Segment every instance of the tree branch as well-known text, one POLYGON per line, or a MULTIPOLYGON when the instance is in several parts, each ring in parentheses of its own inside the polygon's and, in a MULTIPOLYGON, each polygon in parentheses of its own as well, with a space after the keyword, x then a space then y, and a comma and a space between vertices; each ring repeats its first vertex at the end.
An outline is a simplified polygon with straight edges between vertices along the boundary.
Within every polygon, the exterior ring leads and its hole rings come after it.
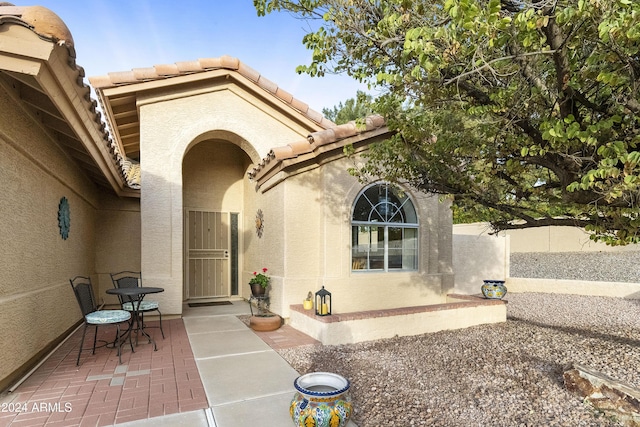
POLYGON ((555 226, 565 226, 580 227, 582 228, 595 222, 591 220, 583 220, 572 218, 554 218, 544 217, 546 218, 533 219, 530 221, 526 221, 523 223, 516 223, 504 221, 492 222, 491 225, 497 231, 522 229, 538 227, 555 226))
POLYGON ((547 51, 528 52, 515 55, 511 55, 500 57, 484 63, 483 65, 474 69, 460 74, 455 77, 448 80, 444 82, 444 86, 447 86, 457 81, 464 80, 471 75, 479 72, 491 67, 491 65, 497 62, 508 60, 512 60, 525 57, 542 55, 549 54, 554 54, 556 51, 551 50, 547 51))

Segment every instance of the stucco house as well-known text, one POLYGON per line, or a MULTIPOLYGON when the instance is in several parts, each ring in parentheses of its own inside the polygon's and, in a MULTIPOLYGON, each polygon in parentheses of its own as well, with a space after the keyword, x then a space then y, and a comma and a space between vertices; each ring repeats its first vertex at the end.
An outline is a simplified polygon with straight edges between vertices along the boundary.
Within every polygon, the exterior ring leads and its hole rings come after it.
MULTIPOLYGON (((72 35, 56 14, 42 7, 16 7, 4 3, 0 5, 0 179, 4 191, 0 203, 0 311, 1 315, 0 386, 4 387, 76 327, 81 317, 68 280, 77 275, 90 275, 97 294, 109 304, 117 301, 104 291, 112 286, 109 273, 125 270, 142 270, 145 284, 165 288, 157 297, 165 316, 180 317, 184 302, 201 299, 249 299, 249 280, 254 271, 267 267, 271 278, 271 310, 288 320, 309 291, 315 292, 323 286, 332 293, 332 310, 336 314, 443 304, 453 286, 451 213, 448 204, 434 197, 376 182, 363 185, 346 171, 370 144, 390 136, 382 117, 368 117, 364 126, 336 125, 239 60, 228 56, 137 69, 89 78, 99 100, 94 100, 76 59, 72 35), (353 145, 356 157, 345 157, 343 147, 353 145)), ((298 321, 298 328, 315 328, 298 321)), ((408 323, 407 334, 417 330, 408 323)))

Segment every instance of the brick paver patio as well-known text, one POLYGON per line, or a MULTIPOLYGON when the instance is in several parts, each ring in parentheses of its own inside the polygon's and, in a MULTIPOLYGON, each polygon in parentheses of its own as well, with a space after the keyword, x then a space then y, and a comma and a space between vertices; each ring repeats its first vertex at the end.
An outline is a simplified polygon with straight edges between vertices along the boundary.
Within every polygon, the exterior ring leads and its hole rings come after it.
MULTIPOLYGON (((83 350, 80 367, 75 365, 82 328, 75 332, 55 353, 12 393, 1 397, 3 410, 0 414, 0 426, 24 427, 45 426, 49 427, 66 426, 104 426, 175 413, 207 408, 208 403, 182 319, 163 320, 166 339, 162 339, 159 329, 147 329, 157 342, 158 352, 141 336, 133 354, 128 344, 123 346, 122 364, 118 363, 116 350, 104 347, 97 349, 95 355, 83 350)), ((98 339, 113 339, 115 328, 102 327, 98 339)), ((84 346, 92 344, 93 332, 90 328, 84 346)), ((152 327, 157 322, 149 322, 152 327)))

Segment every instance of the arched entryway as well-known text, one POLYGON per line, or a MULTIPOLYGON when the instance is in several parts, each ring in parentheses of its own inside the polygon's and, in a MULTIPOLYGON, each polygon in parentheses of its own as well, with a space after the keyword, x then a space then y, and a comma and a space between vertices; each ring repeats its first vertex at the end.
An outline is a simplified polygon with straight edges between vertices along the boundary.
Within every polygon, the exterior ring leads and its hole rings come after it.
POLYGON ((241 269, 243 244, 241 237, 246 188, 246 173, 251 163, 251 159, 241 147, 227 139, 214 138, 206 139, 191 146, 183 158, 183 184, 184 232, 184 283, 183 300, 232 297, 239 294, 239 277, 241 269))

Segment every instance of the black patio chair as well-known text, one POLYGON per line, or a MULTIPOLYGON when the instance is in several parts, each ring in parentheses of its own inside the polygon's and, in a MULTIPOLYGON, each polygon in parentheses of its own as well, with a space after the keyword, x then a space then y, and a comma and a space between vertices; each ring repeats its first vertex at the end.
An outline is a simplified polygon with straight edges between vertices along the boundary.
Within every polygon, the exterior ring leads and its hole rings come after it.
MULTIPOLYGON (((141 272, 127 271, 123 271, 121 272, 111 274, 112 281, 115 288, 133 288, 142 286, 142 277, 141 272)), ((162 315, 159 309, 159 303, 156 301, 143 299, 139 304, 138 312, 140 316, 143 328, 147 328, 144 322, 144 313, 147 312, 157 311, 159 318, 159 326, 163 339, 165 338, 162 326, 162 315)), ((135 310, 138 303, 137 299, 132 301, 129 297, 125 297, 118 295, 122 309, 131 312, 135 310)))
MULTIPOLYGON (((78 303, 84 319, 84 328, 76 364, 79 366, 80 358, 82 351, 87 330, 89 326, 95 326, 94 340, 91 354, 95 354, 98 330, 98 326, 111 325, 116 325, 116 338, 113 343, 118 349, 119 362, 122 363, 121 358, 121 351, 122 341, 118 343, 121 338, 120 331, 120 323, 127 322, 131 319, 131 313, 124 310, 101 310, 102 306, 98 307, 94 294, 90 278, 83 276, 77 276, 69 280, 78 303)), ((132 342, 129 333, 129 341, 133 352, 134 351, 132 342)), ((105 346, 111 342, 103 341, 105 346)))

